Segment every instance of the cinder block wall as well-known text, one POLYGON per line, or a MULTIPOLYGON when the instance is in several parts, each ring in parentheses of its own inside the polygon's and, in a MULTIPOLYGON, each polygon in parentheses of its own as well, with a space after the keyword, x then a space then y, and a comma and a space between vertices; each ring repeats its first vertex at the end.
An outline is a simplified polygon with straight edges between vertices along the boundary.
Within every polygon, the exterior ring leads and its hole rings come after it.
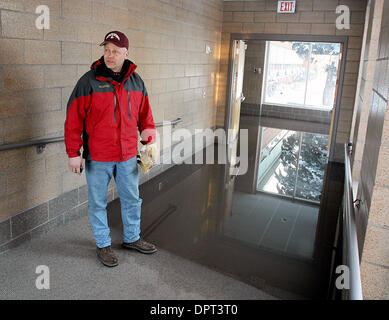
POLYGON ((243 101, 246 103, 256 104, 260 104, 261 100, 261 92, 263 76, 264 68, 264 64, 266 41, 254 40, 249 43, 247 47, 245 55, 244 77, 243 86, 243 91, 245 95, 246 99, 243 101), (254 73, 254 68, 261 68, 261 72, 254 73))
MULTIPOLYGON (((361 178, 358 189, 358 198, 363 201, 361 206, 356 211, 357 218, 362 219, 362 226, 365 230, 363 248, 361 258, 361 273, 363 294, 365 299, 378 299, 387 300, 389 296, 389 252, 388 248, 389 240, 389 173, 388 169, 389 155, 389 27, 388 19, 389 15, 389 2, 385 0, 371 0, 370 26, 378 25, 378 30, 371 28, 371 34, 368 38, 367 46, 371 47, 377 52, 375 60, 376 67, 371 79, 370 75, 366 75, 367 80, 371 80, 371 85, 366 81, 369 90, 362 99, 370 102, 364 107, 369 109, 365 133, 365 143, 361 145, 363 150, 362 161, 361 178)), ((359 125, 363 128, 365 124, 361 121, 359 125)), ((368 68, 365 73, 369 72, 368 68)))
POLYGON ((364 51, 362 54, 362 59, 359 77, 360 84, 357 90, 357 96, 354 109, 354 121, 352 125, 351 140, 353 143, 353 151, 352 168, 353 179, 357 184, 360 180, 360 178, 362 159, 365 142, 367 126, 369 115, 374 77, 377 65, 377 60, 379 52, 379 43, 381 28, 383 4, 383 0, 378 1, 369 1, 367 11, 366 22, 365 26, 364 51))
MULTIPOLYGON (((353 190, 355 199, 366 199, 357 210, 356 220, 360 252, 362 252, 368 220, 369 214, 368 210, 371 203, 371 199, 375 176, 378 154, 377 150, 370 150, 370 154, 364 154, 365 150, 370 110, 371 108, 375 73, 384 71, 377 69, 377 61, 379 54, 381 26, 384 0, 375 0, 368 3, 365 28, 365 33, 363 41, 364 50, 359 77, 359 85, 357 89, 357 98, 355 102, 354 113, 354 117, 352 127, 354 127, 350 135, 350 139, 353 143, 352 162, 353 190), (364 156, 363 171, 362 168, 362 160, 364 156)), ((377 124, 374 124, 375 128, 374 130, 378 132, 377 124)), ((373 148, 378 148, 376 141, 373 148)), ((372 121, 369 126, 373 126, 372 121)))
MULTIPOLYGON (((26 0, 0 0, 0 145, 33 139, 62 136, 67 102, 73 88, 77 81, 102 54, 102 47, 97 46, 109 30, 122 30, 130 39, 130 58, 138 67, 137 71, 144 80, 149 94, 155 122, 169 121, 181 116, 183 120, 176 128, 188 128, 193 134, 194 128, 211 128, 215 124, 217 88, 222 20, 222 0, 109 0, 103 1, 81 0, 26 0), (44 3, 50 8, 50 30, 40 30, 34 25, 39 15, 35 13, 36 7, 44 3), (205 48, 208 44, 213 52, 206 55, 205 48)), ((47 145, 43 153, 37 154, 35 147, 0 152, 0 252, 8 249, 26 239, 77 216, 87 214, 87 193, 85 175, 80 176, 70 173, 67 167, 67 158, 63 142, 47 145)), ((165 170, 168 166, 157 166, 149 175, 140 177, 143 182, 165 170)), ((112 180, 108 192, 108 200, 116 199, 117 193, 112 180)))
MULTIPOLYGON (((257 1, 225 1, 224 5, 220 78, 225 85, 220 87, 219 91, 225 93, 227 89, 228 66, 230 45, 230 33, 245 33, 305 35, 342 35, 348 36, 347 58, 343 88, 343 92, 338 93, 342 96, 336 138, 335 161, 343 162, 343 144, 348 142, 350 132, 359 68, 359 64, 367 1, 363 0, 301 0, 297 1, 295 14, 277 14, 277 0, 259 0, 257 1), (337 6, 343 4, 350 8, 351 18, 350 29, 337 30, 335 24, 337 16, 335 11, 337 6)), ((218 112, 216 118, 216 126, 224 126, 224 120, 226 101, 218 104, 218 112)), ((225 99, 225 94, 221 96, 225 99)))

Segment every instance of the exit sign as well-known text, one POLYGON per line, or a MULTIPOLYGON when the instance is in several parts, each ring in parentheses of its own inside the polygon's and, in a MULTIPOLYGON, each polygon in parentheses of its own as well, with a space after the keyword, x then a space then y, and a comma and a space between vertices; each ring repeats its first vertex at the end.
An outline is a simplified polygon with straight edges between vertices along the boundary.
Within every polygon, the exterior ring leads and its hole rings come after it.
POLYGON ((280 13, 294 13, 295 11, 295 9, 296 1, 278 1, 278 8, 277 12, 280 13))

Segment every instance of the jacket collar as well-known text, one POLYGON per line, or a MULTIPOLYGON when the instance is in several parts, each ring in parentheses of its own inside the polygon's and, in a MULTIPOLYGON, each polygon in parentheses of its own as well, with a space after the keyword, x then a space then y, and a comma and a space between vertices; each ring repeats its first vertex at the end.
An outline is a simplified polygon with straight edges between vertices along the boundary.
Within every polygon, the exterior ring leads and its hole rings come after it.
MULTIPOLYGON (((100 59, 93 62, 90 68, 95 71, 96 79, 102 81, 117 82, 113 80, 113 73, 111 69, 107 68, 104 61, 103 55, 100 59)), ((124 62, 121 73, 121 82, 125 81, 130 77, 137 67, 133 62, 127 59, 124 62)))

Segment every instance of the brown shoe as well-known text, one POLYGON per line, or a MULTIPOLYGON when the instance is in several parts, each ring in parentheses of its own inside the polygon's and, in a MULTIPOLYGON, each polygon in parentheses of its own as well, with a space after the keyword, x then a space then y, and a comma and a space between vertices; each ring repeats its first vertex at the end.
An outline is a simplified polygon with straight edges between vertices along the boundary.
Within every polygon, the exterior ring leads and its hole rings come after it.
POLYGON ((111 246, 106 246, 108 247, 101 248, 97 248, 96 251, 97 257, 104 265, 109 267, 113 267, 118 265, 118 260, 114 252, 112 251, 111 246))
POLYGON ((140 238, 140 239, 134 242, 128 243, 123 242, 122 245, 123 248, 129 249, 133 249, 138 251, 142 253, 149 254, 153 253, 157 251, 156 247, 152 244, 147 242, 140 238))

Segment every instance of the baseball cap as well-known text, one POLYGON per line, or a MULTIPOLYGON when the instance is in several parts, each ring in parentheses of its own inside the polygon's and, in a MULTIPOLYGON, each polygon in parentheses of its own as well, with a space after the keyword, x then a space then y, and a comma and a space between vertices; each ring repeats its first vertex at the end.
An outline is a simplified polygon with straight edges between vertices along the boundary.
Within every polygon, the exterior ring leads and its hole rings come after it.
POLYGON ((125 34, 119 31, 109 31, 104 38, 104 41, 99 45, 101 46, 105 45, 108 42, 110 42, 119 47, 123 47, 127 49, 128 51, 129 45, 129 41, 125 34))

